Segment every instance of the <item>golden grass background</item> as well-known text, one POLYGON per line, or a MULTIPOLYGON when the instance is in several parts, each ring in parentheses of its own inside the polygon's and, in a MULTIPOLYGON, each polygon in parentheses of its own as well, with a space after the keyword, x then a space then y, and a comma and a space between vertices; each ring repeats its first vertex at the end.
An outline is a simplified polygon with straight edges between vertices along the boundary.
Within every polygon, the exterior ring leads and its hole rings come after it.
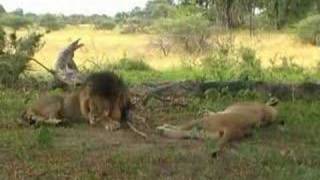
MULTIPOLYGON (((113 31, 108 31, 94 30, 91 26, 84 25, 80 26, 69 26, 64 29, 46 34, 44 38, 45 42, 45 46, 36 54, 36 58, 48 66, 52 67, 60 50, 70 42, 81 37, 81 40, 86 46, 77 51, 75 58, 76 62, 79 66, 92 64, 91 60, 98 64, 106 61, 113 62, 125 56, 144 60, 154 68, 160 70, 170 68, 178 67, 184 59, 196 58, 180 52, 173 52, 167 57, 163 56, 157 48, 150 46, 150 42, 153 38, 153 35, 145 34, 120 34, 117 30, 113 31)), ((248 31, 240 31, 232 33, 237 46, 243 46, 250 47, 256 50, 258 56, 262 61, 264 65, 267 65, 271 58, 286 56, 287 57, 292 57, 296 63, 305 67, 315 66, 320 59, 320 51, 317 47, 303 43, 293 34, 278 32, 267 33, 263 32, 258 32, 251 38, 248 31)), ((40 67, 34 66, 38 70, 42 69, 40 67)))

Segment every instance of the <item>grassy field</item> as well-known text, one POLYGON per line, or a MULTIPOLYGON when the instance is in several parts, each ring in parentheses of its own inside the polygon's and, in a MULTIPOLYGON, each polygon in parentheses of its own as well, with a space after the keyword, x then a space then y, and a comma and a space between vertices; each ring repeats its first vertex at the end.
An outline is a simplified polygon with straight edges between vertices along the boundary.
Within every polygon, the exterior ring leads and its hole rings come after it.
MULTIPOLYGON (((18 126, 16 120, 27 105, 46 89, 47 79, 30 79, 26 78, 17 84, 17 88, 0 88, 0 179, 110 179, 114 180, 157 179, 194 179, 198 180, 213 179, 286 179, 299 180, 303 179, 316 180, 320 178, 320 144, 319 133, 320 101, 310 99, 300 99, 281 101, 279 105, 279 119, 286 121, 284 126, 274 125, 269 127, 256 130, 251 137, 244 139, 240 142, 231 143, 217 158, 212 158, 211 153, 216 147, 214 141, 170 140, 158 136, 154 130, 155 127, 164 123, 179 124, 199 117, 204 110, 219 111, 235 101, 252 100, 263 101, 268 97, 245 91, 232 96, 226 92, 210 94, 206 97, 191 96, 187 98, 188 103, 187 107, 180 107, 169 105, 164 105, 156 101, 151 101, 147 104, 143 113, 148 115, 147 123, 150 127, 145 129, 150 137, 146 140, 127 130, 122 130, 115 132, 107 132, 101 128, 89 127, 86 123, 55 127, 51 126, 29 127, 18 126)), ((46 45, 35 57, 50 67, 55 59, 59 50, 69 42, 80 37, 86 45, 76 55, 77 62, 80 66, 88 64, 94 59, 97 63, 114 62, 125 56, 142 59, 159 71, 143 69, 144 65, 130 66, 141 69, 132 69, 124 64, 113 65, 121 68, 117 71, 130 86, 146 82, 194 79, 203 80, 204 73, 201 69, 185 67, 175 68, 180 66, 181 59, 196 58, 179 53, 164 57, 156 50, 148 46, 152 35, 122 35, 116 32, 100 31, 94 31, 89 27, 85 26, 80 28, 70 27, 61 31, 53 32, 45 36, 46 45)), ((257 54, 262 60, 264 64, 268 64, 268 60, 277 56, 294 56, 297 63, 307 67, 314 66, 317 62, 319 55, 317 48, 300 43, 292 34, 280 33, 263 33, 250 38, 247 32, 234 32, 236 45, 249 46, 257 50, 257 54)), ((263 80, 274 81, 279 80, 286 81, 303 81, 307 79, 304 71, 298 68, 285 67, 273 70, 262 76, 263 80)), ((214 69, 226 76, 229 67, 221 65, 212 67, 210 73, 216 73, 214 69)), ((235 73, 242 70, 235 68, 235 73)), ((216 80, 216 76, 212 75, 212 79, 216 80)), ((317 79, 318 75, 311 77, 317 79)))
MULTIPOLYGON (((94 30, 89 26, 82 26, 76 27, 70 26, 65 29, 58 31, 51 32, 44 37, 46 43, 44 47, 40 52, 36 54, 36 58, 38 59, 48 66, 52 66, 56 58, 59 51, 68 43, 78 38, 82 38, 82 41, 86 46, 78 51, 76 55, 76 60, 79 65, 92 65, 91 61, 98 63, 103 63, 107 61, 113 62, 125 56, 137 59, 142 59, 156 69, 160 70, 177 67, 181 65, 181 61, 188 59, 197 59, 181 52, 174 52, 165 58, 157 48, 151 46, 150 42, 154 37, 153 35, 141 34, 121 34, 117 31, 100 31, 94 30)), ((255 36, 251 37, 247 31, 233 32, 232 35, 237 46, 243 46, 250 47, 257 50, 257 56, 262 59, 263 64, 268 65, 270 59, 278 59, 281 57, 288 57, 293 58, 296 63, 305 67, 310 67, 315 65, 319 62, 320 52, 317 47, 301 43, 294 34, 283 33, 279 32, 270 33, 262 32, 256 32, 255 36)))
MULTIPOLYGON (((298 100, 294 102, 286 101, 281 102, 279 106, 280 114, 279 118, 285 121, 285 127, 275 125, 255 131, 253 136, 236 143, 232 143, 218 158, 211 158, 211 152, 215 147, 215 143, 209 140, 201 142, 190 140, 169 140, 158 136, 153 132, 149 132, 150 138, 145 140, 129 131, 107 132, 103 129, 90 127, 85 124, 77 124, 66 127, 56 127, 44 126, 37 128, 20 127, 14 121, 25 106, 24 99, 36 96, 36 91, 30 92, 3 90, 0 95, 1 100, 0 119, 0 179, 147 179, 292 179, 302 179, 315 180, 320 178, 320 142, 318 137, 320 125, 318 120, 320 103, 315 101, 298 100)), ((240 95, 232 97, 226 94, 219 97, 210 97, 203 99, 191 97, 189 107, 181 108, 168 106, 161 110, 153 109, 148 122, 152 128, 163 123, 179 124, 195 118, 203 109, 220 110, 234 101, 257 99, 257 96, 246 96, 240 95)))

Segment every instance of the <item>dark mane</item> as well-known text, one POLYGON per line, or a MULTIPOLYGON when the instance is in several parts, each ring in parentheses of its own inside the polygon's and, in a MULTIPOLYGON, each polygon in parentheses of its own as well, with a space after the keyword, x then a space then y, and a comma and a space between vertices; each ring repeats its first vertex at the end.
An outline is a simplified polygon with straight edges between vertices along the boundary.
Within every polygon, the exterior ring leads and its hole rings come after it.
POLYGON ((90 88, 90 92, 92 95, 96 95, 101 96, 105 98, 111 98, 116 97, 122 92, 126 91, 127 88, 124 82, 119 76, 112 72, 108 71, 104 71, 100 72, 97 72, 90 74, 87 78, 85 82, 85 86, 87 86, 90 88))

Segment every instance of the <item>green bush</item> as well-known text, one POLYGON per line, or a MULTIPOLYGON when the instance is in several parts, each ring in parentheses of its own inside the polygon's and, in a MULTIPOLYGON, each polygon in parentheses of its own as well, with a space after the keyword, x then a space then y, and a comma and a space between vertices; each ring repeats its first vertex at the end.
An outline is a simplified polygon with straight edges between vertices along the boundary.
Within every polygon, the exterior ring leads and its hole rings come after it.
POLYGON ((0 16, 0 25, 10 27, 16 30, 27 27, 32 24, 31 20, 23 16, 21 16, 10 14, 5 14, 0 16))
POLYGON ((260 59, 259 60, 256 56, 256 51, 250 48, 245 47, 241 47, 243 48, 240 48, 238 53, 241 58, 239 62, 239 63, 238 78, 241 80, 261 80, 263 77, 263 72, 260 59))
POLYGON ((150 20, 145 19, 138 17, 131 17, 133 18, 129 18, 125 24, 124 23, 121 33, 124 34, 140 33, 144 33, 148 32, 147 27, 150 26, 151 22, 150 20))
POLYGON ((5 33, 3 37, 8 40, 3 41, 2 48, 0 51, 0 84, 8 85, 12 85, 14 83, 18 80, 20 75, 30 68, 29 63, 32 56, 40 49, 42 45, 41 40, 42 34, 34 33, 30 33, 29 35, 16 39, 16 35, 11 33, 10 38, 5 37, 7 36, 5 33))
POLYGON ((120 70, 126 70, 131 71, 129 70, 142 71, 149 71, 153 69, 141 59, 137 59, 139 60, 124 57, 124 58, 121 59, 115 64, 110 65, 111 69, 120 70))
POLYGON ((95 22, 94 25, 95 29, 102 30, 112 30, 116 27, 116 23, 111 19, 107 19, 103 20, 100 20, 95 22))
POLYGON ((210 79, 221 80, 245 80, 243 81, 252 80, 262 80, 264 77, 263 71, 260 59, 257 58, 255 50, 249 48, 243 47, 235 49, 231 46, 222 46, 209 56, 202 59, 201 61, 203 70, 205 71, 207 75, 210 79))
POLYGON ((304 42, 311 43, 311 44, 319 46, 320 44, 320 15, 313 15, 315 16, 310 16, 300 21, 297 26, 298 31, 298 35, 304 42))
POLYGON ((210 23, 207 19, 200 15, 193 15, 189 16, 178 17, 173 19, 165 19, 159 20, 157 24, 154 27, 154 29, 163 35, 170 39, 185 50, 190 53, 200 52, 204 51, 208 48, 208 44, 207 40, 209 39, 210 35, 210 23))
POLYGON ((44 127, 40 127, 35 133, 36 133, 36 140, 38 144, 41 148, 48 148, 52 146, 53 144, 53 134, 51 130, 47 127, 43 126, 44 127))
POLYGON ((65 27, 66 25, 62 18, 58 17, 54 15, 48 14, 41 16, 39 20, 39 25, 45 28, 49 31, 53 31, 61 29, 65 27))
POLYGON ((294 62, 292 57, 279 57, 279 58, 271 60, 271 65, 267 70, 268 74, 266 78, 269 80, 275 81, 276 80, 281 81, 285 80, 286 81, 304 81, 308 79, 310 74, 312 74, 312 71, 308 70, 308 71, 304 68, 294 62), (276 62, 280 62, 280 64, 276 64, 276 62))
POLYGON ((231 58, 220 52, 215 54, 214 54, 203 59, 202 60, 202 67, 206 73, 207 78, 217 80, 229 80, 234 79, 234 78, 236 75, 236 70, 234 65, 235 61, 235 60, 231 58))

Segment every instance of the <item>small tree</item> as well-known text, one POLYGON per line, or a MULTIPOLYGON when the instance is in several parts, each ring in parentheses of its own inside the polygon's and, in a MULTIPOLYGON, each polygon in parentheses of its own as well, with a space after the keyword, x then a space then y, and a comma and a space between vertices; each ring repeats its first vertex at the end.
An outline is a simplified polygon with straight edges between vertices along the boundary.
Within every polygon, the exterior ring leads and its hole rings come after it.
POLYGON ((150 18, 151 19, 155 19, 172 17, 175 13, 175 8, 172 3, 172 2, 165 0, 152 0, 147 2, 146 7, 144 11, 145 11, 146 17, 150 18))
POLYGON ((115 17, 115 21, 117 24, 121 24, 126 23, 127 19, 129 18, 129 14, 125 12, 120 12, 116 14, 115 17))
POLYGON ((149 20, 137 17, 133 17, 128 19, 126 24, 124 25, 122 30, 121 33, 125 34, 136 33, 147 32, 147 27, 152 23, 149 20))
POLYGON ((152 40, 150 44, 151 44, 152 47, 156 47, 157 48, 161 51, 164 56, 168 56, 171 51, 173 47, 173 45, 172 40, 167 37, 167 36, 161 34, 156 37, 156 38, 152 40))
POLYGON ((17 30, 28 26, 32 24, 32 23, 29 19, 22 16, 19 16, 10 14, 7 14, 0 16, 0 25, 1 25, 13 28, 15 30, 17 30))
POLYGON ((24 14, 24 13, 23 9, 19 8, 16 9, 10 13, 13 14, 17 16, 23 16, 24 14))
POLYGON ((241 80, 261 80, 263 76, 263 72, 261 63, 260 59, 258 59, 256 55, 256 51, 253 49, 245 47, 243 47, 238 50, 238 54, 237 56, 241 58, 239 62, 238 78, 241 80))
POLYGON ((116 27, 116 23, 111 19, 103 19, 105 20, 100 20, 95 22, 94 25, 95 29, 102 30, 112 30, 116 27))
POLYGON ((41 40, 42 34, 35 33, 31 33, 28 35, 17 39, 15 34, 7 35, 1 28, 0 33, 0 83, 6 85, 10 85, 18 80, 20 75, 24 72, 30 68, 29 63, 31 58, 42 46, 41 40))
POLYGON ((4 6, 0 4, 0 14, 2 14, 6 13, 6 11, 4 7, 2 7, 4 6))
POLYGON ((209 21, 200 15, 195 15, 191 16, 183 17, 172 19, 163 19, 159 21, 155 28, 158 31, 164 36, 170 39, 185 50, 190 53, 199 52, 205 51, 208 47, 208 43, 207 41, 210 35, 210 25, 209 21))
POLYGON ((298 23, 297 27, 298 31, 298 36, 305 42, 310 43, 314 45, 320 45, 320 15, 313 15, 315 16, 306 17, 308 18, 304 19, 298 23))
POLYGON ((51 14, 46 14, 42 16, 41 16, 39 21, 39 25, 47 29, 48 30, 52 31, 61 29, 65 27, 65 23, 64 23, 63 19, 51 14))

